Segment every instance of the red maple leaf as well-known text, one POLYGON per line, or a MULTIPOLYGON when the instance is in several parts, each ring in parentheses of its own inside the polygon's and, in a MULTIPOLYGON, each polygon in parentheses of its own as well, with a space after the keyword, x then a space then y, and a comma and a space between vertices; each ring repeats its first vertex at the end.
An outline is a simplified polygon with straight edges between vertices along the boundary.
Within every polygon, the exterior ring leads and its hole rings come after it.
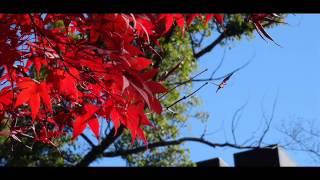
POLYGON ((98 119, 94 114, 100 109, 97 106, 89 104, 86 104, 84 107, 85 114, 77 116, 73 124, 73 139, 76 139, 79 135, 83 133, 84 130, 84 128, 85 130, 87 123, 97 138, 99 139, 100 135, 100 130, 99 132, 100 127, 98 119))
MULTIPOLYGON (((46 14, 35 13, 31 14, 0 14, 0 67, 1 71, 0 83, 7 87, 0 89, 0 120, 5 119, 12 122, 25 121, 27 117, 32 116, 32 123, 20 123, 25 125, 22 129, 31 129, 37 125, 34 131, 34 140, 52 144, 53 140, 69 133, 68 129, 73 128, 73 139, 77 138, 88 125, 98 139, 100 135, 99 117, 112 121, 116 130, 122 125, 129 129, 132 135, 132 143, 137 137, 147 142, 142 128, 151 124, 146 115, 146 107, 159 115, 162 111, 162 106, 156 94, 167 92, 166 88, 161 84, 179 65, 172 69, 164 77, 155 78, 160 69, 152 67, 154 56, 162 58, 165 54, 159 40, 168 37, 174 32, 176 27, 183 33, 192 23, 196 17, 205 18, 205 24, 214 17, 216 22, 222 26, 224 22, 222 14, 121 14, 117 13, 101 14, 46 14), (16 112, 12 107, 16 108, 25 103, 30 107, 28 108, 22 107, 16 112), (43 120, 35 122, 36 118, 43 120)), ((252 15, 252 19, 259 33, 272 41, 272 38, 264 31, 262 22, 267 21, 274 21, 269 15, 263 14, 252 15)), ((11 132, 17 127, 13 127, 11 132)))
POLYGON ((52 112, 52 108, 46 82, 40 82, 40 83, 35 81, 30 78, 23 78, 22 81, 21 81, 17 83, 17 87, 22 90, 19 94, 16 100, 15 104, 15 108, 23 104, 24 103, 28 103, 31 109, 31 116, 33 121, 35 120, 40 108, 40 99, 41 97, 42 101, 47 109, 51 112, 52 112))

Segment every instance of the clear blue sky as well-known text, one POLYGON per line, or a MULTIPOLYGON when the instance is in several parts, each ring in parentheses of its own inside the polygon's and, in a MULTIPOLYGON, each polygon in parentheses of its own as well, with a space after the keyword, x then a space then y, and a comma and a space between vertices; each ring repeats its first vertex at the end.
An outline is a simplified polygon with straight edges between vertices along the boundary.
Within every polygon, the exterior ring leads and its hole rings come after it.
MULTIPOLYGON (((262 118, 262 106, 267 115, 270 114, 273 101, 278 91, 278 101, 270 133, 266 137, 265 141, 268 143, 274 143, 283 140, 284 136, 275 130, 284 120, 289 123, 299 120, 298 118, 319 120, 320 114, 320 106, 319 102, 320 94, 320 83, 319 79, 320 75, 320 37, 319 33, 320 25, 319 23, 320 15, 316 14, 298 14, 294 15, 289 15, 286 21, 290 24, 267 30, 270 35, 275 39, 277 43, 283 45, 282 49, 271 42, 266 42, 257 35, 253 40, 244 39, 230 44, 232 48, 226 52, 224 64, 217 73, 218 76, 226 73, 243 64, 255 54, 253 61, 245 68, 235 74, 230 81, 227 87, 216 94, 214 85, 208 85, 196 94, 203 98, 203 105, 195 110, 200 111, 206 111, 210 113, 208 128, 208 133, 220 129, 217 133, 206 137, 208 140, 216 142, 225 142, 226 137, 228 141, 232 142, 232 138, 230 132, 230 123, 234 112, 248 100, 248 104, 243 112, 242 117, 237 129, 237 138, 240 142, 250 137, 263 121, 262 118)), ((189 148, 191 153, 191 158, 194 162, 216 157, 220 157, 225 160, 228 164, 233 165, 233 153, 240 151, 227 148, 223 149, 213 149, 204 145, 196 143, 186 143, 185 147, 189 148)), ((223 55, 223 48, 217 48, 211 53, 200 59, 200 64, 199 71, 209 67, 209 72, 201 77, 207 77, 217 64, 223 55)), ((289 151, 289 154, 299 165, 310 166, 318 165, 305 153, 293 151, 289 151)), ((199 136, 202 132, 204 126, 196 120, 191 120, 189 124, 192 130, 186 130, 183 135, 190 136, 199 136)), ((106 158, 92 164, 92 166, 123 166, 126 164, 119 158, 106 158)), ((195 89, 202 84, 195 84, 195 89)), ((209 38, 207 42, 211 42, 209 38)))

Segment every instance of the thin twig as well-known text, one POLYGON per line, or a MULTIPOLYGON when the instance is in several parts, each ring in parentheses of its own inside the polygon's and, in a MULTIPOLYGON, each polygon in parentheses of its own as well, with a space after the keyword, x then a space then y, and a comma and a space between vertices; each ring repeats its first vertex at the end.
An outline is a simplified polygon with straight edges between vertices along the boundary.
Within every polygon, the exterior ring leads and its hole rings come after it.
POLYGON ((213 78, 215 74, 221 67, 224 61, 226 52, 226 49, 224 49, 223 57, 221 59, 218 65, 214 70, 211 75, 210 78, 213 78))
POLYGON ((255 56, 255 53, 247 62, 239 67, 228 73, 222 76, 214 78, 210 78, 209 76, 209 78, 197 79, 192 79, 185 81, 172 83, 169 85, 179 84, 183 84, 191 82, 204 82, 215 81, 223 79, 229 75, 238 71, 246 67, 247 66, 248 66, 255 56))
POLYGON ((266 121, 266 127, 261 136, 258 142, 258 146, 260 146, 264 138, 269 131, 271 124, 274 118, 274 115, 277 103, 278 97, 278 91, 275 99, 273 103, 272 110, 269 120, 266 119, 268 118, 266 118, 264 113, 263 112, 263 116, 266 121))
POLYGON ((172 88, 170 89, 165 93, 158 98, 160 99, 162 98, 171 92, 175 89, 184 84, 186 84, 190 82, 192 82, 193 79, 199 76, 208 70, 207 67, 206 69, 198 73, 192 77, 188 80, 183 83, 179 84, 178 84, 172 88))
POLYGON ((238 120, 236 123, 235 121, 239 113, 241 113, 246 106, 247 106, 248 102, 248 100, 246 103, 241 106, 241 107, 236 110, 233 116, 231 126, 231 130, 234 143, 237 144, 236 135, 236 128, 238 120))
POLYGON ((184 96, 176 101, 170 105, 166 107, 167 110, 171 107, 180 102, 184 100, 193 95, 209 83, 207 82, 205 83, 193 92, 190 94, 186 96, 184 96))

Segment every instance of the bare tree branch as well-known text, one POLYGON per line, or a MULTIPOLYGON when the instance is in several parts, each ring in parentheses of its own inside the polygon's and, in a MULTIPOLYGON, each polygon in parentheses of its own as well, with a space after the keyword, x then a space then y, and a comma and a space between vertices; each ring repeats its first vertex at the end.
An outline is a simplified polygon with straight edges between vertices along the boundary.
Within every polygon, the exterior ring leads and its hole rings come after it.
POLYGON ((169 146, 178 145, 185 142, 196 142, 204 144, 209 146, 213 148, 222 147, 227 147, 239 149, 256 149, 261 147, 255 146, 242 146, 234 144, 228 143, 229 142, 223 143, 214 143, 206 140, 202 138, 192 137, 184 137, 176 140, 175 140, 159 142, 148 144, 148 148, 147 146, 143 146, 132 149, 126 150, 122 150, 111 152, 107 152, 103 153, 103 157, 110 157, 125 156, 142 152, 146 151, 147 149, 151 149, 161 147, 169 146))
POLYGON ((115 142, 117 138, 121 135, 124 129, 124 126, 122 125, 118 128, 117 132, 118 131, 116 135, 115 134, 115 128, 111 129, 111 130, 107 136, 103 139, 99 145, 92 148, 81 160, 76 166, 82 167, 86 167, 88 166, 102 154, 109 146, 115 142))
POLYGON ((269 119, 266 118, 265 113, 263 113, 263 116, 266 121, 265 120, 266 124, 266 127, 261 136, 258 142, 258 146, 260 146, 264 138, 269 131, 271 124, 274 118, 274 115, 277 103, 278 97, 278 91, 275 99, 273 103, 272 110, 271 114, 269 119))
POLYGON ((241 106, 241 107, 237 109, 233 115, 232 121, 231 124, 231 131, 234 143, 237 144, 236 135, 236 130, 237 124, 239 120, 240 117, 242 117, 237 115, 242 112, 245 107, 247 106, 248 102, 248 100, 246 103, 241 106), (239 117, 238 119, 236 118, 239 117))
POLYGON ((313 122, 309 123, 309 121, 306 121, 302 119, 298 119, 300 120, 296 123, 290 122, 290 124, 284 124, 279 128, 277 128, 278 131, 283 134, 290 139, 286 139, 283 144, 282 142, 283 147, 284 147, 289 150, 305 152, 309 154, 312 159, 317 162, 320 162, 320 143, 319 141, 320 133, 317 125, 315 128, 313 122))
POLYGON ((203 41, 206 36, 207 32, 207 29, 204 29, 203 34, 202 32, 201 37, 198 43, 198 45, 201 45, 203 41))
POLYGON ((224 49, 224 52, 222 57, 218 65, 214 70, 211 75, 210 78, 213 78, 215 74, 221 67, 224 61, 225 57, 226 49, 224 49))
POLYGON ((309 152, 310 153, 314 155, 319 159, 317 159, 319 162, 320 156, 320 152, 319 147, 315 149, 316 148, 309 147, 308 144, 305 143, 307 142, 302 139, 299 139, 299 137, 289 133, 290 132, 284 131, 281 132, 286 135, 292 139, 296 145, 297 145, 301 148, 287 147, 285 148, 287 149, 297 151, 309 152))
MULTIPOLYGON (((160 141, 151 143, 147 145, 143 146, 136 147, 132 149, 118 149, 114 151, 111 151, 102 153, 102 157, 111 157, 126 156, 139 153, 144 152, 151 149, 170 146, 179 145, 186 142, 195 142, 209 146, 213 148, 221 148, 225 147, 237 149, 257 149, 262 148, 260 143, 253 145, 237 144, 237 143, 234 136, 234 143, 230 143, 227 141, 224 143, 217 143, 209 141, 205 139, 204 138, 206 134, 207 128, 206 130, 206 126, 204 132, 200 137, 184 137, 174 140, 160 141)), ((233 118, 232 128, 233 130, 233 135, 235 136, 234 130, 235 130, 237 122, 236 121, 236 117, 240 117, 237 115, 244 109, 247 104, 247 101, 246 103, 236 110, 235 114, 233 118)), ((274 101, 271 116, 268 122, 268 126, 265 130, 262 135, 263 136, 265 136, 266 132, 265 131, 269 131, 269 128, 274 115, 275 109, 276 108, 277 96, 274 101)), ((268 146, 266 147, 263 148, 273 148, 268 146)), ((263 140, 262 136, 259 141, 263 140)), ((194 94, 197 90, 193 92, 194 94)), ((312 152, 315 153, 316 151, 312 152)))
POLYGON ((214 40, 211 44, 206 47, 198 52, 194 54, 194 57, 197 59, 204 55, 205 54, 209 52, 216 46, 223 41, 223 40, 226 36, 226 34, 225 33, 221 33, 218 37, 218 38, 214 40))
POLYGON ((201 136, 200 137, 202 140, 204 138, 207 133, 208 125, 207 121, 206 120, 204 130, 201 136))

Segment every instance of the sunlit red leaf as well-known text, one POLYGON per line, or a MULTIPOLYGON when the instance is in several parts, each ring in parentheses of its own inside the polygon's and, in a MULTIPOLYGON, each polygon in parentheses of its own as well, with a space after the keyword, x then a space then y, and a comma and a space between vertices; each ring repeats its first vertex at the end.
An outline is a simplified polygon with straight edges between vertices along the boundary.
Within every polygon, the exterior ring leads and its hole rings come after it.
POLYGON ((49 96, 47 87, 45 82, 42 82, 39 84, 32 80, 28 78, 25 78, 24 81, 18 83, 17 86, 22 90, 21 92, 18 96, 15 103, 15 108, 23 104, 28 102, 28 105, 29 103, 31 109, 32 119, 34 121, 39 111, 40 107, 40 96, 44 104, 49 111, 52 112, 52 108, 50 100, 50 96, 49 96))
POLYGON ((134 58, 130 60, 131 68, 133 68, 135 70, 140 71, 149 67, 152 63, 153 62, 149 59, 141 57, 136 57, 138 58, 134 58))
POLYGON ((160 93, 164 93, 167 92, 167 89, 161 84, 157 82, 151 81, 147 82, 146 83, 146 84, 152 92, 152 93, 156 94, 160 93))
POLYGON ((90 119, 88 122, 88 124, 90 128, 95 135, 98 140, 100 136, 100 126, 98 118, 95 117, 95 118, 90 119))
POLYGON ((99 137, 99 124, 98 119, 97 119, 94 114, 100 109, 98 107, 90 104, 86 104, 84 107, 84 111, 85 111, 83 115, 77 117, 73 125, 73 139, 77 138, 84 130, 87 124, 89 125, 91 129, 97 137, 98 139, 99 137), (92 122, 89 121, 93 120, 93 122, 92 122), (91 123, 89 124, 88 124, 89 122, 91 123))
MULTIPOLYGON (((123 14, 119 13, 99 14, 45 14, 34 13, 30 14, 0 14, 1 29, 0 38, 0 83, 4 85, 0 90, 0 120, 10 117, 8 121, 15 121, 26 125, 20 129, 31 129, 35 127, 33 140, 56 146, 53 142, 58 138, 65 136, 70 128, 73 130, 73 140, 82 134, 87 126, 98 139, 100 135, 100 118, 112 121, 116 130, 122 125, 131 131, 133 144, 137 138, 147 143, 146 137, 142 129, 146 126, 153 126, 146 113, 146 109, 158 114, 162 113, 162 106, 156 95, 168 91, 161 83, 179 67, 179 63, 166 74, 161 77, 157 77, 160 70, 153 67, 153 60, 162 59, 167 55, 161 46, 161 38, 169 38, 177 30, 183 34, 197 17, 201 18, 205 17, 205 23, 214 18, 218 25, 223 26, 224 22, 224 14, 123 14), (25 117, 32 117, 31 123, 24 123, 25 117), (20 106, 24 104, 28 106, 20 106)), ((270 14, 253 14, 252 19, 258 32, 262 37, 274 41, 271 37, 263 28, 263 22, 268 21, 276 23, 270 14)), ((19 136, 13 136, 14 140, 21 141, 19 136)), ((10 133, 19 131, 13 127, 10 133)))

